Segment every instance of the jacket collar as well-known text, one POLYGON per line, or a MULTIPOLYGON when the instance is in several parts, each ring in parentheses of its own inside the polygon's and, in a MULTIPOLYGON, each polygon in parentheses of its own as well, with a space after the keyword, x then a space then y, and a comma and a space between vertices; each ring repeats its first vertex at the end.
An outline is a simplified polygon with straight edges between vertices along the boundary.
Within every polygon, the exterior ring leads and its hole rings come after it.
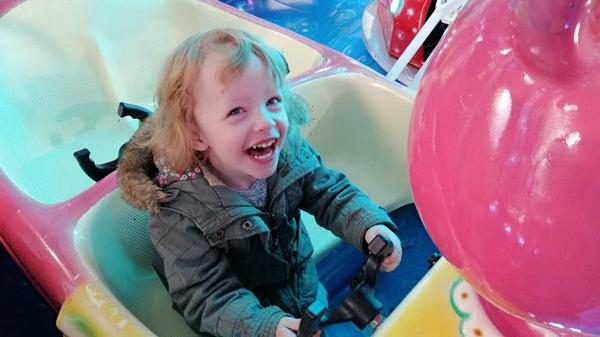
POLYGON ((280 158, 277 170, 274 175, 267 180, 268 184, 268 204, 270 208, 272 202, 280 193, 284 191, 293 183, 302 177, 311 172, 320 166, 320 159, 316 151, 304 140, 297 151, 289 151, 283 152, 280 158))
MULTIPOLYGON (((164 200, 166 207, 178 209, 186 208, 187 213, 191 212, 193 216, 201 216, 205 219, 212 219, 220 221, 225 217, 235 217, 252 214, 259 214, 264 213, 257 209, 237 192, 223 185, 210 186, 205 177, 199 174, 197 178, 174 182, 165 187, 165 191, 170 195, 164 200), (198 207, 187 207, 187 198, 174 198, 182 193, 186 194, 193 198, 193 203, 199 203, 198 207)), ((276 172, 267 179, 267 210, 271 209, 274 200, 284 191, 297 180, 316 169, 320 165, 318 154, 307 142, 303 142, 298 151, 286 151, 281 154, 276 172)))

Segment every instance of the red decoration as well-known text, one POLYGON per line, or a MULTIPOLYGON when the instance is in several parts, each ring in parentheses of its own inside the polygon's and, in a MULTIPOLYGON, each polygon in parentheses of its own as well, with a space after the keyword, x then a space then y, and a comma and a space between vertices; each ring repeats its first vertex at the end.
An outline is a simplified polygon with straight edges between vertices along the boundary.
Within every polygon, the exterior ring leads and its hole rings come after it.
MULTIPOLYGON (((389 54, 393 57, 398 58, 406 48, 424 24, 427 18, 428 11, 431 4, 431 0, 406 0, 402 1, 386 0, 378 0, 378 15, 389 54)), ((416 67, 421 67, 424 62, 423 46, 417 52, 411 60, 410 64, 416 67)))

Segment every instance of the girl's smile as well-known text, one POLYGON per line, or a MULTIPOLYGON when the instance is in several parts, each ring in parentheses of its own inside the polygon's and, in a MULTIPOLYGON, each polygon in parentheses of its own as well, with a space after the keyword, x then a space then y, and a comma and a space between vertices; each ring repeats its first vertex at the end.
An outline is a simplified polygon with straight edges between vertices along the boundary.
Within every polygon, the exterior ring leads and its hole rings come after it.
POLYGON ((252 146, 246 152, 256 160, 262 162, 264 162, 272 159, 275 152, 276 139, 271 139, 252 146))

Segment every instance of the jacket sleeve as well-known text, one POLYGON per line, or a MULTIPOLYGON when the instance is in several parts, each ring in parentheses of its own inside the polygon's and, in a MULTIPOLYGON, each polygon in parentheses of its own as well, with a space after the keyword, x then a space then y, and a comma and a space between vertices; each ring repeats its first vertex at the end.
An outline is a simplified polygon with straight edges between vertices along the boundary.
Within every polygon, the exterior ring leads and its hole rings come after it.
POLYGON ((313 148, 309 150, 317 157, 320 165, 313 171, 304 177, 303 184, 303 199, 300 207, 313 215, 320 225, 330 230, 339 237, 349 242, 362 251, 366 251, 366 244, 364 240, 365 233, 369 228, 379 224, 385 225, 393 231, 397 233, 397 228, 384 210, 376 205, 368 196, 355 185, 351 183, 343 173, 325 167, 322 163, 319 155, 313 148))
POLYGON ((235 275, 225 255, 217 247, 212 247, 190 217, 163 208, 158 215, 153 216, 150 225, 150 234, 155 245, 164 262, 164 269, 170 294, 177 308, 191 328, 199 332, 204 332, 217 336, 251 336, 274 337, 278 323, 282 317, 289 315, 276 306, 262 307, 254 294, 242 286, 235 275))

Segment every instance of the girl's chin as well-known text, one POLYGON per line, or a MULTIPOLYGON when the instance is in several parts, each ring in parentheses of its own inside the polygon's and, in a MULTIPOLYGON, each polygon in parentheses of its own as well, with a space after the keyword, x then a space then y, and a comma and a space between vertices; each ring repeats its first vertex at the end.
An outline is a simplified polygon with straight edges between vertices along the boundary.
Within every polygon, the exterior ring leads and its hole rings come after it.
POLYGON ((257 179, 264 179, 268 178, 273 175, 276 171, 277 165, 277 160, 275 160, 268 163, 262 163, 261 165, 257 165, 253 171, 253 176, 257 179))
POLYGON ((268 178, 274 174, 276 170, 276 163, 274 163, 268 167, 262 167, 255 171, 255 178, 260 179, 264 179, 268 178))

